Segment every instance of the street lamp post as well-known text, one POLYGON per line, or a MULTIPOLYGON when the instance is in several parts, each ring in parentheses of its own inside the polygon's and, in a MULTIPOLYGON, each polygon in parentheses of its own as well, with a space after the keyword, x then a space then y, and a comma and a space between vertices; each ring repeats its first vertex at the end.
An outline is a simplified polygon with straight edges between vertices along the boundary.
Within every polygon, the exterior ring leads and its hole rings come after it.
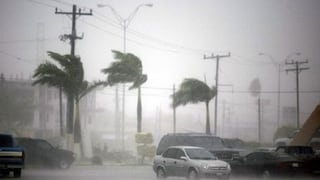
MULTIPOLYGON (((112 12, 117 20, 119 24, 123 30, 123 53, 126 53, 126 35, 127 29, 129 26, 131 22, 140 8, 144 6, 148 7, 152 7, 154 5, 152 4, 141 4, 136 7, 129 15, 127 18, 124 18, 117 13, 117 12, 111 5, 105 4, 97 4, 97 5, 99 8, 108 7, 112 12)), ((121 131, 122 137, 122 150, 124 150, 124 130, 125 112, 125 84, 123 84, 123 89, 122 108, 122 127, 121 131)), ((115 91, 118 91, 118 87, 117 90, 115 91)))
MULTIPOLYGON (((259 55, 262 56, 267 56, 273 64, 278 70, 278 82, 277 99, 277 128, 281 127, 280 126, 280 87, 281 85, 280 80, 281 66, 282 68, 281 63, 278 62, 274 60, 273 56, 270 56, 272 55, 266 53, 260 52, 259 55)), ((285 59, 285 61, 289 59, 291 56, 295 55, 299 55, 302 53, 298 52, 293 52, 295 53, 290 53, 285 59)))

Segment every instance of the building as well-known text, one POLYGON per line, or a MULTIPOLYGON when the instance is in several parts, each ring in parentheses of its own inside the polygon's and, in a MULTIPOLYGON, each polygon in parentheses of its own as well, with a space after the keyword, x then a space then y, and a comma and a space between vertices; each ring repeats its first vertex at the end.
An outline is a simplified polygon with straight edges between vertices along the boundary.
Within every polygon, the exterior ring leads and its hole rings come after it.
MULTIPOLYGON (((12 78, 7 79, 4 74, 1 74, 0 83, 0 132, 6 132, 15 134, 17 136, 22 136, 40 138, 50 140, 61 140, 60 129, 60 119, 59 96, 59 89, 53 87, 49 87, 45 85, 38 85, 32 86, 32 79, 12 78)), ((89 135, 87 124, 90 124, 95 117, 96 105, 96 94, 94 90, 86 96, 82 98, 80 102, 81 122, 82 129, 85 134, 83 137, 87 137, 86 143, 90 144, 90 139, 85 135, 89 135)), ((62 103, 62 122, 64 134, 66 130, 66 99, 63 94, 62 103)), ((89 154, 90 150, 88 150, 89 154)))

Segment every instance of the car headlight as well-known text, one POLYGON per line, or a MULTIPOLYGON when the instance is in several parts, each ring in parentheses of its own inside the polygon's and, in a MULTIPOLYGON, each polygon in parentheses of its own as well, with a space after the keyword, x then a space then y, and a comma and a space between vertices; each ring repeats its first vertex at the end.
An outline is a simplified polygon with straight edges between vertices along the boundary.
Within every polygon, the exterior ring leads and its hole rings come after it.
POLYGON ((201 163, 201 168, 206 169, 208 169, 208 164, 204 163, 201 163))

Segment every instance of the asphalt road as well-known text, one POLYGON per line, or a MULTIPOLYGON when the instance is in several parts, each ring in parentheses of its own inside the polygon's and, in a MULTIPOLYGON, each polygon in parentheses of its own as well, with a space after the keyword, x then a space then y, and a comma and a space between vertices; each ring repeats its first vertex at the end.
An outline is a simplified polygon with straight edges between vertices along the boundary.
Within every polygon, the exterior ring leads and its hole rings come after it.
MULTIPOLYGON (((69 170, 47 169, 34 169, 26 168, 28 169, 23 169, 22 174, 21 180, 156 180, 155 174, 153 171, 151 166, 127 166, 113 165, 111 166, 72 166, 69 170)), ((256 179, 244 177, 231 177, 231 180, 245 180, 247 179, 254 180, 256 179)), ((319 179, 317 178, 300 178, 297 180, 304 180, 319 179)), ((168 180, 182 180, 186 178, 168 178, 168 180)), ((12 180, 16 178, 11 177, 5 178, 0 178, 1 179, 10 179, 12 180)))

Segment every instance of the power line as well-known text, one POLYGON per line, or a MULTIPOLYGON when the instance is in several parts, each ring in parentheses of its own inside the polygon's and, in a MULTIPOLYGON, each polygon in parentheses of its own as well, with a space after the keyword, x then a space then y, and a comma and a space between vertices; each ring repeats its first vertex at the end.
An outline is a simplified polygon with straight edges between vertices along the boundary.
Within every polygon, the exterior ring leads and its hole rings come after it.
POLYGON ((44 6, 51 8, 57 8, 55 6, 45 3, 41 1, 41 2, 34 0, 26 0, 32 3, 44 6))
POLYGON ((8 53, 2 50, 0 50, 0 53, 12 58, 18 61, 22 61, 26 63, 35 64, 36 64, 35 59, 31 60, 33 59, 27 59, 14 55, 10 53, 8 53))
MULTIPOLYGON (((37 39, 18 39, 16 40, 12 40, 0 41, 0 44, 6 44, 21 43, 34 43, 38 41, 37 39)), ((43 38, 45 39, 41 39, 41 41, 52 41, 57 39, 49 38, 43 38)))
MULTIPOLYGON (((234 90, 235 91, 220 91, 218 92, 227 93, 241 93, 239 94, 246 93, 251 93, 254 91, 240 91, 242 90, 238 91, 234 90)), ((304 93, 308 94, 315 93, 320 93, 320 90, 312 90, 308 91, 300 91, 300 93, 304 93)), ((275 94, 279 92, 277 91, 259 91, 260 93, 269 94, 275 94)), ((280 91, 280 93, 285 94, 289 94, 296 93, 296 91, 280 91)))
MULTIPOLYGON (((179 52, 174 50, 161 48, 154 46, 153 45, 140 42, 127 38, 127 41, 131 42, 135 44, 143 47, 147 47, 153 49, 161 51, 169 52, 178 54, 179 52)), ((83 20, 79 20, 82 22, 99 30, 107 33, 117 37, 120 38, 121 38, 123 37, 119 35, 110 31, 104 29, 98 26, 83 20)))
MULTIPOLYGON (((182 53, 181 51, 192 53, 197 53, 197 54, 205 52, 205 50, 197 49, 184 46, 170 42, 158 39, 144 34, 129 28, 128 32, 137 37, 150 41, 154 43, 160 44, 163 46, 168 46, 175 49, 161 48, 153 45, 140 42, 130 39, 127 38, 127 40, 140 46, 142 46, 162 51, 170 52, 171 53, 182 53)), ((96 28, 103 31, 104 32, 110 34, 114 36, 120 36, 115 33, 105 30, 98 26, 88 22, 82 21, 86 24, 96 28)), ((106 19, 107 19, 113 23, 107 23, 110 25, 117 28, 121 29, 121 27, 116 25, 118 24, 111 20, 107 17, 102 15, 101 13, 96 13, 99 15, 106 19)), ((33 0, 28 0, 28 1, 41 5, 52 8, 56 7, 46 3, 40 2, 33 0)), ((64 5, 72 5, 69 3, 58 0, 48 0, 55 2, 60 3, 64 5)), ((94 17, 103 22, 105 21, 101 19, 96 16, 92 16, 94 17)), ((88 7, 83 6, 86 8, 88 7)))

